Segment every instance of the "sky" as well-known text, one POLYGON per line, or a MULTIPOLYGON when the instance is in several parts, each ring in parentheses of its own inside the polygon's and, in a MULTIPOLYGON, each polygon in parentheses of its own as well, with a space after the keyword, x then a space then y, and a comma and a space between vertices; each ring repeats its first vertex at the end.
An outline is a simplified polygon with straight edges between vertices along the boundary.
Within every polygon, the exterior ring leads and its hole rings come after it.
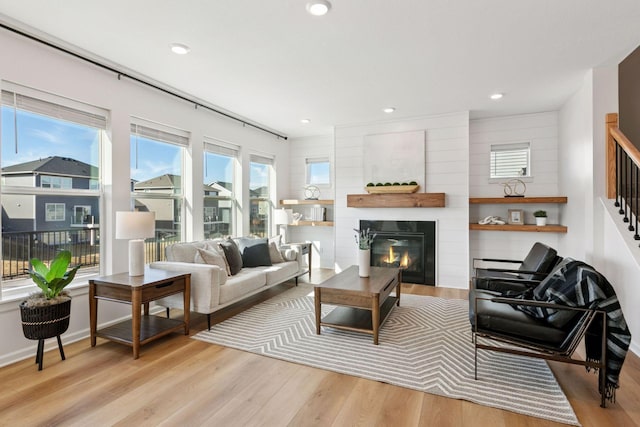
MULTIPOLYGON (((18 148, 16 153, 15 115, 12 107, 2 106, 1 119, 2 167, 13 165, 51 156, 69 157, 95 166, 99 165, 98 151, 100 131, 89 127, 20 110, 17 116, 18 140, 18 148)), ((180 148, 174 145, 155 141, 142 137, 130 136, 131 178, 139 181, 143 181, 166 174, 181 175, 181 167, 180 148)), ((218 181, 232 182, 233 166, 226 157, 208 153, 206 161, 203 182, 207 184, 218 181)), ((250 172, 251 189, 268 185, 268 168, 256 167, 252 166, 250 172)))

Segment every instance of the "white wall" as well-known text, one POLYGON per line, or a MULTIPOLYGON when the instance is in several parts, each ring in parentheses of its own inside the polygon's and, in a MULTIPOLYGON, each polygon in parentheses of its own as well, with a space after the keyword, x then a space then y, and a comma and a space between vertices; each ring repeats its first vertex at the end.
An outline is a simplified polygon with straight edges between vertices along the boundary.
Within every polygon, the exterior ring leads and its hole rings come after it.
POLYGON ((596 268, 609 280, 616 292, 632 336, 631 350, 640 355, 640 313, 637 309, 640 298, 640 288, 637 281, 640 276, 640 249, 631 232, 627 230, 611 200, 605 198, 605 113, 617 112, 617 67, 591 69, 585 77, 583 84, 561 109, 559 114, 561 142, 559 151, 561 164, 560 173, 561 190, 569 196, 567 221, 569 228, 568 237, 561 242, 562 252, 586 261, 596 268))
POLYGON ((335 230, 336 266, 340 270, 357 263, 357 247, 355 242, 353 228, 359 228, 359 219, 437 221, 437 286, 468 288, 468 168, 469 122, 468 112, 457 113, 403 120, 339 127, 335 128, 336 212, 335 230), (347 194, 364 194, 363 160, 364 136, 369 135, 410 131, 426 130, 426 183, 421 192, 446 192, 446 208, 347 208, 346 203, 347 194))
MULTIPOLYGON (((289 189, 288 157, 289 143, 240 123, 201 109, 194 109, 193 105, 125 79, 119 80, 116 75, 54 50, 4 31, 0 31, 0 42, 4 58, 12 58, 0 62, 0 79, 87 103, 110 111, 109 138, 103 150, 104 163, 103 178, 105 201, 101 215, 101 267, 103 275, 127 270, 127 241, 114 239, 115 210, 129 210, 129 148, 130 116, 136 116, 190 132, 192 142, 187 155, 187 176, 193 176, 196 182, 202 182, 202 142, 205 135, 241 146, 241 163, 247 166, 243 170, 243 183, 248 182, 248 160, 252 152, 275 155, 278 166, 277 179, 280 188, 289 189)), ((36 342, 22 338, 16 301, 5 299, 0 304, 0 322, 2 334, 0 341, 0 365, 35 354, 36 342)), ((201 186, 186 184, 186 240, 202 238, 202 201, 201 186)), ((85 288, 73 292, 79 295, 72 303, 71 327, 63 337, 64 341, 88 336, 88 315, 85 288)), ((123 305, 100 303, 100 322, 108 321, 127 314, 130 307, 123 305)), ((239 203, 246 214, 243 230, 248 230, 248 193, 239 203)))
MULTIPOLYGON (((530 142, 532 178, 522 178, 526 185, 526 196, 551 196, 564 195, 558 188, 558 116, 555 111, 532 114, 472 120, 470 124, 470 172, 469 176, 470 197, 504 197, 503 181, 490 184, 490 150, 492 144, 530 142)), ((539 241, 557 249, 563 235, 554 233, 511 232, 497 231, 469 231, 470 258, 523 259, 533 244, 539 241)), ((524 222, 528 224, 535 223, 533 212, 542 208, 548 212, 548 224, 565 224, 567 217, 564 205, 539 204, 503 204, 499 205, 470 205, 470 221, 475 223, 489 215, 499 216, 506 221, 509 209, 520 209, 524 211, 524 222)))
MULTIPOLYGON (((320 199, 335 199, 335 171, 334 142, 333 135, 318 136, 290 139, 289 162, 290 186, 286 198, 297 199, 304 199, 304 192, 306 176, 306 158, 328 158, 331 163, 331 187, 320 187, 320 199)), ((313 242, 313 254, 312 258, 313 268, 333 268, 335 259, 334 244, 334 227, 289 226, 287 232, 289 242, 313 242)), ((328 209, 328 220, 333 220, 335 213, 334 207, 322 206, 328 209)))

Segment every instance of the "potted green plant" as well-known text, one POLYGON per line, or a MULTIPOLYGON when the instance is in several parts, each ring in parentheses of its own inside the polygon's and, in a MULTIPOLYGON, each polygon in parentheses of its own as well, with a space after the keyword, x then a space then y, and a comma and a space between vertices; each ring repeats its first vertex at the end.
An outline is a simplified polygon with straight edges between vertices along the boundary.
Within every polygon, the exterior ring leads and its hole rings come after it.
POLYGON ((533 214, 536 220, 536 225, 539 226, 544 226, 546 225, 547 217, 547 212, 543 210, 538 210, 533 213, 533 214))
POLYGON ((38 340, 38 349, 36 359, 40 371, 42 367, 42 360, 45 338, 57 337, 62 360, 65 359, 60 337, 68 328, 71 304, 71 296, 63 289, 72 282, 80 265, 68 270, 71 260, 71 251, 62 251, 57 254, 48 267, 40 260, 36 258, 31 259, 29 273, 31 278, 41 291, 30 296, 19 304, 24 335, 27 339, 38 340))
POLYGON ((356 231, 355 239, 359 249, 358 253, 358 257, 359 277, 369 277, 370 271, 370 261, 371 245, 373 241, 376 236, 376 233, 372 233, 370 229, 362 230, 354 229, 355 233, 356 231))

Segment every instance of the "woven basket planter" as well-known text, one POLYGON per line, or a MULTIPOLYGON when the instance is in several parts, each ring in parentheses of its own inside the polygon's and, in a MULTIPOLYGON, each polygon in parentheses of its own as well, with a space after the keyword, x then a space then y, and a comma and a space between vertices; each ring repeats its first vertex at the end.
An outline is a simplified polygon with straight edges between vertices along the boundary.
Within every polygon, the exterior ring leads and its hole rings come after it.
POLYGON ((71 299, 57 304, 46 306, 28 307, 25 300, 19 305, 20 309, 24 336, 28 339, 37 340, 55 337, 60 335, 68 329, 71 306, 71 299))

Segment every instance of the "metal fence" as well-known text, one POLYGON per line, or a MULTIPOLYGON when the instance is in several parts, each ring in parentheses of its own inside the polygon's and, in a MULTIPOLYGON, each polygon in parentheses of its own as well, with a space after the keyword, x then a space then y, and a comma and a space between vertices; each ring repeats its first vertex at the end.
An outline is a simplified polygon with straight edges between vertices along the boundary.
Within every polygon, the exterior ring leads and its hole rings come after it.
MULTIPOLYGON (((69 250, 72 255, 72 266, 82 265, 81 269, 98 267, 100 262, 100 234, 98 229, 73 229, 57 230, 59 231, 7 232, 2 232, 2 260, 3 264, 2 279, 6 280, 27 277, 31 258, 37 258, 48 264, 61 250, 69 250)), ((165 247, 181 240, 178 234, 168 238, 166 231, 158 230, 155 238, 145 240, 145 263, 165 260, 165 247)))

